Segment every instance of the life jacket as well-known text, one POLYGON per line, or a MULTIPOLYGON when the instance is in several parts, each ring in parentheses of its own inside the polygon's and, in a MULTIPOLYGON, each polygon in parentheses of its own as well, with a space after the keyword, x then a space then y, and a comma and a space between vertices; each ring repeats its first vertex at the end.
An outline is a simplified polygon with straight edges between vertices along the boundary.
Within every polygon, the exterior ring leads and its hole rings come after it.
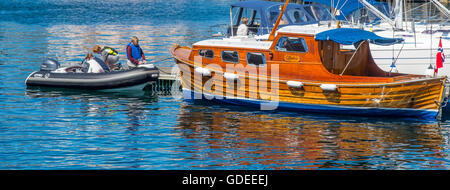
POLYGON ((108 53, 108 55, 114 55, 114 56, 118 55, 118 51, 117 51, 114 49, 110 47, 106 46, 104 47, 103 47, 101 51, 104 52, 102 51, 107 51, 108 53))
MULTIPOLYGON (((131 55, 134 59, 138 60, 141 59, 142 55, 142 50, 138 44, 138 46, 134 46, 131 42, 127 45, 130 46, 132 49, 132 55, 131 55)), ((127 52, 127 56, 130 57, 130 55, 128 55, 128 50, 127 52)))

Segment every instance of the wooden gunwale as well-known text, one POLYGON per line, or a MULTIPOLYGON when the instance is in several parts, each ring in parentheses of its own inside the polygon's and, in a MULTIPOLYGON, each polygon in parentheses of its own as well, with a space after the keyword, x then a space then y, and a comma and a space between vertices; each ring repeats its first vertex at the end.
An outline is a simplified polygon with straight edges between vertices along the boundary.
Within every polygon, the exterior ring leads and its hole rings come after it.
MULTIPOLYGON (((410 79, 406 81, 386 82, 357 82, 359 83, 351 82, 346 82, 328 81, 318 82, 320 81, 305 80, 301 79, 289 78, 272 79, 273 77, 267 75, 263 75, 255 76, 245 74, 245 75, 235 72, 240 76, 245 76, 250 79, 272 78, 270 79, 273 80, 280 82, 295 81, 303 82, 301 83, 313 85, 330 84, 334 84, 338 86, 344 86, 365 87, 370 87, 383 85, 398 85, 415 82, 421 82, 428 81, 431 79, 445 79, 445 77, 427 78, 410 79), (347 83, 352 83, 350 84, 347 83)), ((174 57, 179 61, 191 67, 194 67, 194 64, 190 63, 192 61, 186 61, 178 57, 174 53, 174 57)), ((222 74, 226 72, 215 70, 210 71, 213 72, 222 74)), ((203 67, 204 68, 210 69, 211 68, 203 67)))

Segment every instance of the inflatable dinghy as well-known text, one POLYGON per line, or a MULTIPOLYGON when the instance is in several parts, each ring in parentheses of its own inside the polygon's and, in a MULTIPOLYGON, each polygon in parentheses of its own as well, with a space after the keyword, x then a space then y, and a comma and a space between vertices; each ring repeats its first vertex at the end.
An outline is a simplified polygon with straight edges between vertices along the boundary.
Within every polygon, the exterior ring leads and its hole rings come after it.
POLYGON ((80 66, 59 67, 59 63, 57 61, 50 59, 46 59, 42 65, 40 70, 32 73, 28 76, 25 82, 27 86, 38 86, 53 87, 68 88, 88 90, 99 90, 122 89, 137 89, 142 90, 148 82, 158 80, 159 70, 152 64, 139 65, 138 67, 126 70, 113 71, 102 73, 86 73, 84 67, 80 66))

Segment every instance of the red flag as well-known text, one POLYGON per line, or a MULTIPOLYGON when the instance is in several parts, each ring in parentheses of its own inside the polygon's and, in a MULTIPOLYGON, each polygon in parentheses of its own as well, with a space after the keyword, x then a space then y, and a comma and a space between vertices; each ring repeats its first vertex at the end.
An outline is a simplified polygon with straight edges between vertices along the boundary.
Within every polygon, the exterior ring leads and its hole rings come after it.
POLYGON ((436 67, 435 71, 437 74, 438 69, 443 67, 443 63, 445 62, 445 56, 443 52, 442 43, 441 39, 440 38, 439 44, 438 51, 436 55, 436 67))

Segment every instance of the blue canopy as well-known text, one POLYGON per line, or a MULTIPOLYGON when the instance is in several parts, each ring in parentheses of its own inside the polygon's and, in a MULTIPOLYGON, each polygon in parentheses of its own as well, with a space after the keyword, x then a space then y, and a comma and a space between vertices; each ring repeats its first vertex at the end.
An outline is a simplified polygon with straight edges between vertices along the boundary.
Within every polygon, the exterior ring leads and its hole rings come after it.
POLYGON ((235 3, 230 6, 235 7, 239 7, 248 8, 252 9, 259 10, 265 9, 274 5, 280 5, 280 3, 278 2, 266 1, 254 0, 252 1, 242 1, 235 3))
POLYGON ((236 7, 241 8, 252 9, 258 11, 261 16, 260 24, 260 28, 257 33, 259 35, 263 34, 270 33, 271 29, 273 25, 266 16, 267 15, 266 10, 271 7, 281 5, 281 3, 268 1, 252 0, 254 1, 243 1, 232 4, 231 7, 234 8, 236 7))
MULTIPOLYGON (((259 35, 266 34, 270 33, 275 22, 279 15, 280 11, 280 7, 284 5, 284 3, 269 1, 253 0, 248 1, 243 1, 237 2, 231 5, 232 10, 234 8, 251 9, 257 11, 261 17, 260 24, 257 34, 259 35)), ((283 18, 287 18, 288 24, 286 25, 299 25, 317 23, 318 21, 311 13, 310 9, 313 5, 303 5, 299 4, 289 3, 287 7, 283 18), (294 20, 294 12, 298 12, 300 16, 305 16, 301 18, 303 19, 294 20)), ((331 19, 330 13, 328 11, 325 6, 319 5, 314 5, 315 8, 319 9, 323 11, 325 17, 331 19), (326 12, 329 15, 325 15, 326 12)), ((319 13, 319 10, 315 11, 319 13)))
POLYGON ((356 44, 364 40, 369 40, 371 44, 372 43, 379 45, 391 45, 405 41, 401 38, 387 38, 381 37, 372 32, 367 31, 359 29, 347 28, 339 28, 337 29, 328 30, 317 34, 315 36, 316 41, 317 40, 331 40, 335 42, 340 44, 349 45, 356 44))
MULTIPOLYGON (((366 6, 358 1, 360 0, 333 0, 335 1, 327 0, 305 0, 302 2, 309 3, 315 3, 324 5, 330 7, 334 9, 340 9, 342 13, 341 15, 336 15, 335 18, 339 20, 345 20, 347 16, 348 16, 352 13, 357 10, 365 7, 366 6)), ((388 16, 388 4, 386 3, 378 2, 374 0, 367 0, 367 2, 376 7, 383 13, 388 16)))

